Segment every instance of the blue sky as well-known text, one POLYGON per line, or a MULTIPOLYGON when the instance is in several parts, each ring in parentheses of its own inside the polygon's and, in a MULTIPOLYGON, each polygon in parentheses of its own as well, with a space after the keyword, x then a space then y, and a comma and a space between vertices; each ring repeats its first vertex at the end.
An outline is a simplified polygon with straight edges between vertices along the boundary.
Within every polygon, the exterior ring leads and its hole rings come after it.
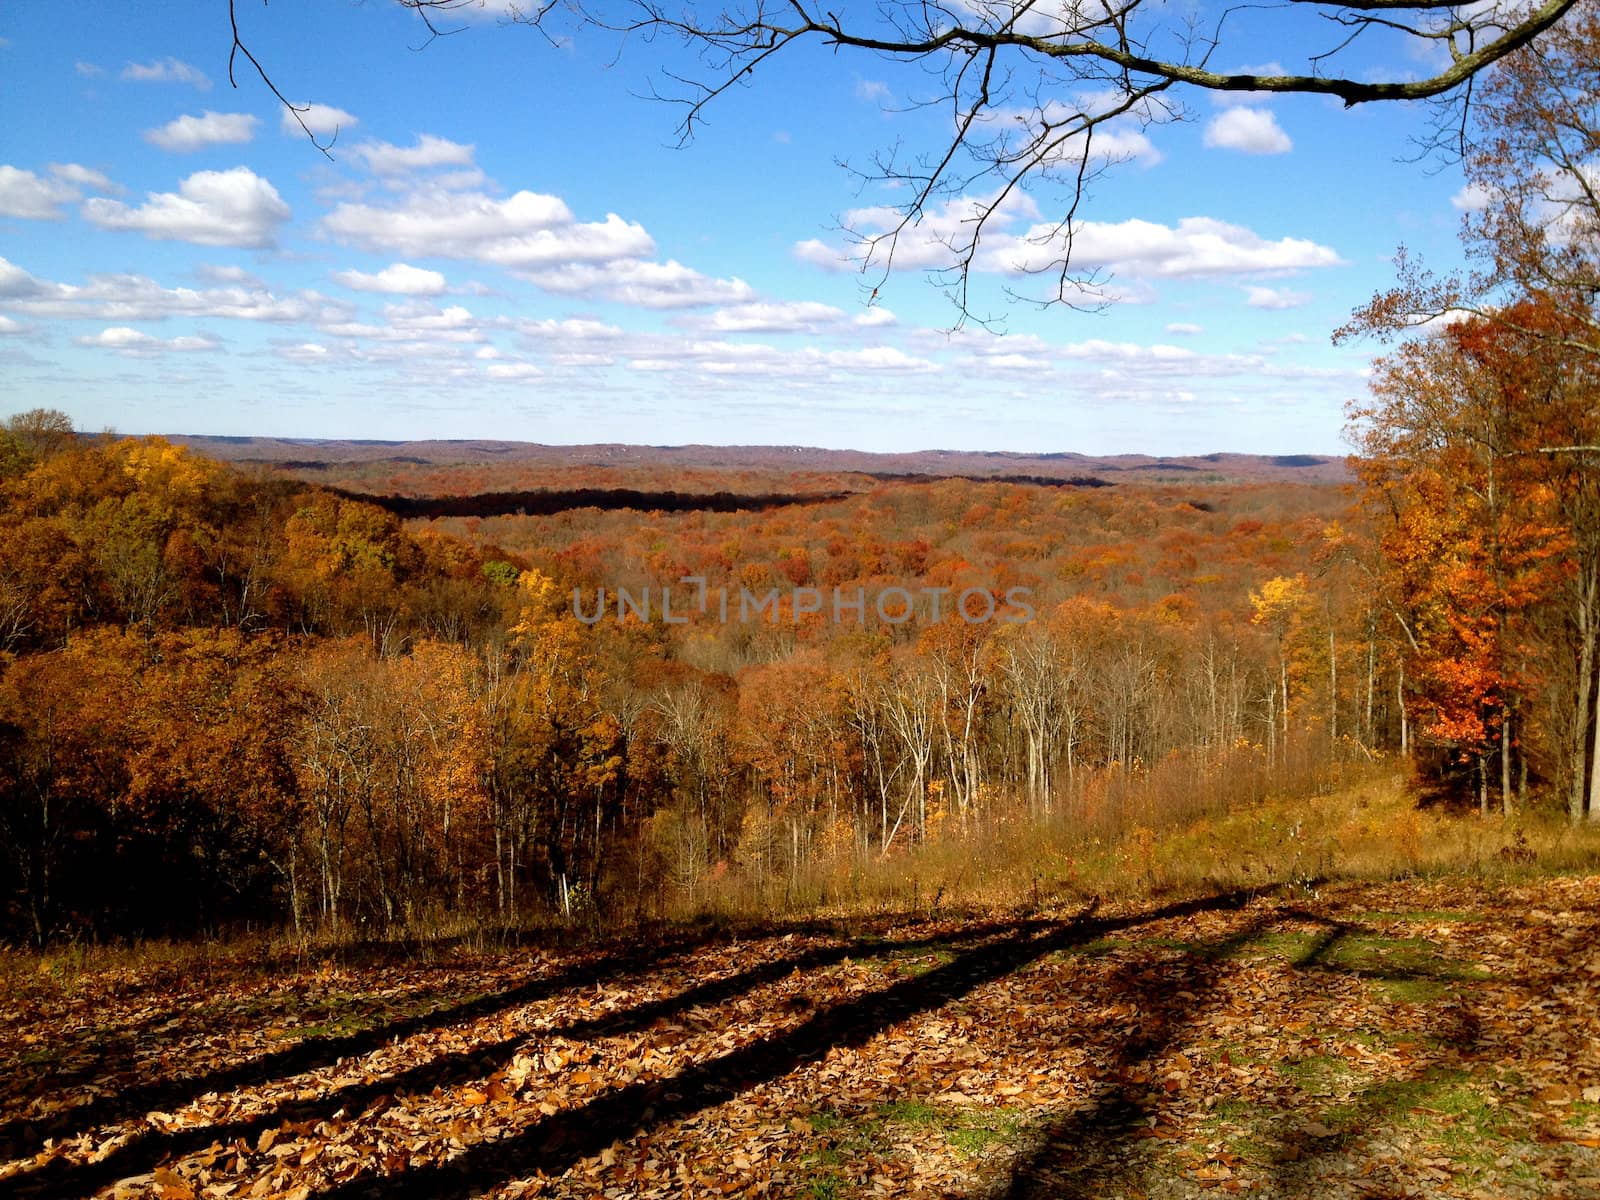
MULTIPOLYGON (((934 150, 950 118, 901 103, 931 90, 925 74, 877 58, 809 51, 776 62, 714 106, 694 142, 677 147, 675 106, 647 98, 662 66, 687 66, 674 48, 585 36, 557 45, 484 12, 444 20, 455 33, 430 42, 415 16, 388 2, 275 1, 240 7, 246 41, 319 130, 338 133, 328 159, 309 143, 246 65, 229 86, 227 9, 219 3, 8 5, 0 19, 0 411, 57 406, 84 429, 328 437, 498 437, 550 442, 801 444, 879 450, 938 448, 1183 454, 1217 451, 1342 453, 1343 404, 1362 393, 1373 346, 1331 347, 1329 333, 1391 276, 1390 257, 1402 242, 1439 268, 1455 264, 1460 174, 1443 164, 1408 162, 1428 115, 1418 106, 1343 107, 1315 97, 1225 102, 1191 93, 1184 122, 1114 129, 1125 158, 1095 183, 1078 237, 1081 261, 1106 268, 1114 304, 1093 314, 1007 301, 1006 290, 1039 293, 1039 279, 1018 273, 1030 233, 1060 214, 1061 196, 1044 187, 1003 213, 973 275, 972 307, 1003 321, 952 332, 958 313, 919 267, 939 262, 939 231, 957 227, 963 208, 938 206, 899 246, 896 271, 865 275, 850 262, 840 223, 871 229, 903 194, 843 170, 895 145, 934 150)), ((1226 46, 1230 68, 1286 59, 1264 35, 1226 46)), ((1355 74, 1422 70, 1395 48, 1346 63, 1355 74)), ((1326 47, 1327 33, 1289 30, 1302 55, 1326 47)))

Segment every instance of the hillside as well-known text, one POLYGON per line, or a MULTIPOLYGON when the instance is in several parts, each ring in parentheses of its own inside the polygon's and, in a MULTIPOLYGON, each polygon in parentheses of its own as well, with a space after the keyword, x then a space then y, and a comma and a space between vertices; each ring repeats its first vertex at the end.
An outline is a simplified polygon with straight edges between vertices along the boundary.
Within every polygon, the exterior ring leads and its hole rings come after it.
POLYGON ((1344 458, 1314 455, 1269 456, 1223 453, 1192 457, 1155 457, 1143 455, 1090 456, 1069 452, 1029 454, 998 452, 930 450, 913 453, 885 454, 795 446, 714 446, 546 445, 485 439, 408 441, 249 438, 172 435, 171 440, 214 458, 310 471, 378 464, 419 467, 500 465, 517 471, 535 468, 809 473, 877 477, 904 475, 976 478, 1025 475, 1061 479, 1093 475, 1109 481, 1189 479, 1199 482, 1344 482, 1350 478, 1344 458))

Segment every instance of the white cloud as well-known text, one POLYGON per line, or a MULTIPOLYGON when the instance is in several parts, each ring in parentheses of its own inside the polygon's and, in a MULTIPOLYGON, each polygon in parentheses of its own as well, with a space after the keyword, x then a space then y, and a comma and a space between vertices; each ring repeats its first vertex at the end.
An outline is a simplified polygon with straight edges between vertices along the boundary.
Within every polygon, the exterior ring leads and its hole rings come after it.
POLYGON ((890 90, 885 82, 872 80, 858 79, 854 89, 856 97, 861 100, 880 103, 888 99, 890 95, 890 90))
POLYGON ((59 206, 77 199, 80 195, 77 189, 67 184, 44 179, 30 171, 7 165, 0 165, 0 215, 33 220, 60 220, 63 215, 59 206))
POLYGON ((78 337, 74 340, 81 346, 106 349, 121 353, 127 356, 142 357, 165 352, 199 352, 220 350, 221 343, 209 335, 188 335, 167 339, 161 339, 128 327, 109 327, 97 334, 78 337))
POLYGON ((369 169, 378 175, 394 175, 443 166, 473 166, 475 147, 471 144, 462 144, 429 134, 421 134, 411 147, 402 147, 381 141, 371 141, 360 143, 353 148, 354 154, 363 160, 369 169))
POLYGON ((1229 149, 1255 155, 1273 155, 1285 153, 1292 149, 1293 142, 1277 123, 1274 114, 1270 110, 1239 106, 1227 109, 1212 119, 1206 127, 1203 137, 1204 144, 1208 147, 1229 149))
POLYGON ((331 355, 329 348, 319 343, 308 342, 288 345, 280 345, 275 348, 276 354, 291 361, 306 363, 327 361, 331 355))
POLYGON ((722 333, 745 332, 808 332, 842 321, 847 315, 837 307, 817 302, 753 302, 734 307, 717 309, 703 323, 711 331, 722 333))
POLYGON ((98 198, 85 201, 83 217, 102 228, 140 232, 153 239, 183 241, 204 245, 261 248, 273 246, 278 226, 290 219, 290 210, 271 183, 244 166, 224 171, 198 172, 181 181, 178 193, 148 193, 145 204, 136 209, 115 201, 98 198))
POLYGON ((741 279, 715 279, 673 260, 663 263, 621 259, 599 264, 574 263, 547 271, 523 272, 523 277, 543 288, 560 294, 592 296, 654 310, 664 310, 746 303, 755 299, 755 291, 741 279))
POLYGON ((1261 286, 1246 286, 1248 307, 1267 310, 1286 310, 1302 306, 1312 299, 1311 293, 1300 292, 1285 288, 1277 289, 1261 286))
POLYGON ((178 82, 192 85, 202 91, 211 89, 211 80, 196 67, 175 58, 169 57, 142 64, 128 63, 120 74, 124 81, 147 82, 178 82))
MULTIPOLYGON (((1252 230, 1212 218, 1190 216, 1171 226, 1137 219, 1116 223, 1086 221, 1075 225, 1070 248, 1074 270, 1104 270, 1138 279, 1187 278, 1278 272, 1340 265, 1342 261, 1333 249, 1299 238, 1266 239, 1252 230)), ((976 271, 1012 275, 1057 269, 1066 246, 1059 226, 1044 221, 1017 232, 1007 232, 1008 214, 1001 214, 989 228, 972 266, 976 271)), ((921 225, 905 234, 893 253, 896 270, 949 268, 954 262, 950 242, 970 234, 970 202, 957 201, 926 218, 921 225)), ((884 208, 847 215, 866 236, 891 228, 899 213, 884 208)), ((811 241, 796 247, 797 256, 839 270, 841 252, 811 241)), ((1106 298, 1127 302, 1142 298, 1139 292, 1105 292, 1106 298)))
POLYGON ((499 266, 544 289, 562 295, 594 297, 658 310, 748 303, 756 298, 753 290, 740 279, 714 279, 679 263, 646 261, 655 251, 655 242, 641 226, 610 212, 602 222, 580 222, 561 198, 522 190, 502 200, 479 193, 446 193, 427 187, 394 206, 342 203, 323 220, 323 229, 335 238, 374 252, 463 259, 499 266))
MULTIPOLYGON (((1202 277, 1251 272, 1280 271, 1340 265, 1341 260, 1331 248, 1298 238, 1265 239, 1254 231, 1212 218, 1182 218, 1175 227, 1139 220, 1116 223, 1085 222, 1076 229, 1071 249, 1074 265, 1082 269, 1105 267, 1137 277, 1160 278, 1202 277)), ((1004 270, 1045 269, 1060 259, 1063 246, 1053 225, 1038 225, 1012 241, 992 247, 986 261, 990 269, 1004 270)))
POLYGON ((0 336, 9 336, 20 335, 27 332, 27 327, 12 318, 0 315, 0 336))
POLYGON ((630 355, 628 365, 631 370, 647 373, 679 373, 723 379, 754 378, 780 378, 820 384, 839 377, 888 374, 936 374, 943 369, 939 363, 886 345, 854 350, 824 350, 814 347, 784 350, 767 344, 708 340, 688 342, 662 338, 644 338, 630 355))
POLYGON ((841 271, 854 268, 855 262, 846 250, 837 246, 831 246, 818 239, 812 238, 795 243, 792 252, 795 258, 830 271, 841 271))
POLYGON ((486 367, 485 374, 489 379, 508 380, 535 378, 542 376, 544 372, 533 363, 519 362, 495 362, 486 367))
POLYGON ((263 290, 267 288, 266 283, 250 271, 235 264, 202 264, 195 269, 196 275, 210 282, 230 284, 242 284, 263 290))
POLYGON ((1176 335, 1185 336, 1195 336, 1204 332, 1203 327, 1197 324, 1185 322, 1175 322, 1165 325, 1165 332, 1176 335))
POLYGON ((73 163, 53 163, 48 165, 50 179, 9 165, 0 165, 0 216, 39 220, 60 220, 64 215, 59 206, 80 199, 84 190, 119 193, 123 190, 101 172, 73 163))
POLYGON ((77 74, 86 78, 94 78, 104 75, 104 69, 96 64, 80 60, 75 63, 74 67, 77 74))
POLYGON ((1265 363, 1261 356, 1232 354, 1206 355, 1189 348, 1163 344, 1146 345, 1132 342, 1113 342, 1101 339, 1090 339, 1058 347, 1059 356, 1069 361, 1099 362, 1108 378, 1123 379, 1148 377, 1165 378, 1180 376, 1187 378, 1233 376, 1260 371, 1265 363))
POLYGON ((1002 107, 981 115, 980 122, 994 127, 1010 153, 1032 157, 1023 147, 1037 145, 1043 166, 1061 169, 1073 169, 1087 154, 1094 165, 1131 162, 1146 168, 1160 163, 1164 157, 1141 127, 1141 122, 1157 122, 1167 118, 1165 109, 1148 103, 1112 117, 1127 100, 1126 95, 1110 89, 1078 93, 1069 101, 1054 98, 1034 107, 1002 107), (1090 117, 1101 118, 1090 139, 1083 137, 1083 124, 1090 117))
POLYGON ((176 153, 190 153, 215 145, 248 143, 252 140, 258 120, 255 116, 241 113, 220 113, 207 110, 199 116, 183 115, 163 126, 145 131, 144 139, 162 149, 176 153))
POLYGON ((1487 208, 1493 200, 1492 191, 1477 183, 1469 183, 1457 191, 1451 198, 1451 205, 1459 211, 1470 212, 1482 211, 1487 208))
POLYGON ((354 270, 334 272, 331 277, 346 287, 354 290, 405 295, 429 296, 441 294, 446 290, 447 282, 443 274, 435 271, 413 267, 405 263, 395 263, 379 272, 370 274, 354 270))
POLYGON ((61 182, 76 188, 110 194, 121 194, 124 189, 118 185, 102 172, 76 163, 52 163, 47 166, 51 175, 61 182))
POLYGON ((383 310, 384 324, 354 321, 344 318, 325 323, 319 327, 327 335, 351 340, 384 343, 426 343, 436 347, 444 344, 459 345, 483 343, 486 339, 479 318, 462 306, 455 305, 442 309, 428 301, 415 300, 400 304, 386 305, 383 310))
POLYGON ((526 337, 567 342, 609 341, 622 338, 625 332, 617 326, 586 318, 569 318, 564 320, 544 319, 519 321, 515 327, 526 337))
POLYGON ((897 316, 890 310, 879 307, 873 307, 867 311, 859 314, 853 318, 852 322, 855 326, 865 328, 879 328, 895 325, 898 321, 897 316))
POLYGON ((398 208, 348 203, 340 205, 324 219, 323 228, 336 238, 373 251, 385 251, 417 257, 432 256, 475 260, 515 270, 541 269, 574 262, 595 262, 653 254, 654 242, 642 228, 611 213, 600 223, 580 223, 559 197, 521 191, 501 201, 479 193, 449 194, 429 190, 412 195, 398 208))
POLYGON ((829 365, 854 370, 897 373, 932 373, 942 369, 939 364, 930 360, 908 355, 896 347, 880 346, 859 350, 826 352, 825 360, 829 365))
POLYGON ((285 296, 275 294, 261 285, 220 287, 207 289, 165 288, 149 277, 132 274, 95 274, 82 286, 39 279, 4 258, 0 258, 0 307, 37 316, 118 321, 157 321, 173 317, 203 317, 277 322, 332 321, 348 318, 351 308, 314 292, 300 292, 285 296))
POLYGON ((282 131, 290 134, 303 135, 302 124, 313 134, 319 137, 331 136, 360 124, 358 118, 343 109, 328 105, 312 103, 294 105, 296 111, 291 112, 288 108, 282 110, 280 124, 282 131))

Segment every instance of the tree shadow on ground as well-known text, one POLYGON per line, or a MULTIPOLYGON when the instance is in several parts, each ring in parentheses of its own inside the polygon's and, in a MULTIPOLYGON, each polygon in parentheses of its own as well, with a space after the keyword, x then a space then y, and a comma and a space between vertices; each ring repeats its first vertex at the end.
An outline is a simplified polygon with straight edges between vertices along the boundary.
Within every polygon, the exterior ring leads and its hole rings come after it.
MULTIPOLYGON (((1112 994, 1136 998, 1142 1034, 1112 1048, 1103 1084, 1085 1101, 1034 1131, 1028 1149, 1014 1160, 1001 1184, 986 1194, 1006 1200, 1073 1200, 1117 1194, 1119 1187, 1134 1195, 1145 1195, 1153 1181, 1139 1147, 1160 1120, 1165 1101, 1148 1067, 1196 1030, 1219 991, 1222 966, 1269 930, 1259 921, 1217 942, 1187 947, 1194 961, 1185 964, 1181 988, 1152 974, 1147 963, 1131 964, 1106 987, 1112 994)), ((1378 1128, 1442 1080, 1438 1064, 1420 1059, 1413 1070, 1375 1082, 1334 1106, 1266 1110, 1250 1130, 1266 1143, 1265 1179, 1256 1181, 1252 1194, 1314 1197, 1325 1193, 1324 1173, 1349 1151, 1356 1132, 1378 1128), (1337 1127, 1329 1129, 1311 1121, 1314 1113, 1332 1118, 1337 1111, 1337 1127)), ((1375 984, 1470 984, 1474 977, 1457 972, 1444 960, 1389 967, 1363 961, 1365 954, 1350 949, 1353 939, 1373 937, 1369 929, 1291 906, 1271 914, 1273 927, 1290 921, 1317 925, 1314 940, 1289 957, 1295 971, 1356 979, 1375 984)), ((1480 1019, 1467 998, 1458 995, 1441 1005, 1435 1038, 1451 1047, 1453 1055, 1470 1054, 1478 1044, 1480 1019)), ((1370 1179, 1368 1196, 1406 1195, 1370 1179)), ((1534 988, 1551 981, 1521 981, 1534 988)))
POLYGON ((1240 905, 1252 894, 1242 892, 1173 904, 1149 913, 1108 920, 1085 915, 1071 920, 1015 922, 1009 930, 958 953, 949 963, 865 995, 822 1007, 796 1028, 692 1065, 666 1079, 637 1082, 607 1091, 584 1104, 538 1121, 509 1138, 474 1144, 448 1163, 356 1179, 326 1190, 322 1195, 347 1200, 357 1197, 466 1197, 510 1180, 540 1174, 553 1177, 613 1144, 724 1103, 749 1090, 826 1057, 833 1049, 857 1048, 909 1018, 945 1006, 984 984, 1006 977, 1049 953, 1147 922, 1240 905))
MULTIPOLYGON (((1052 927, 1048 921, 994 921, 909 939, 886 938, 887 920, 858 922, 855 937, 772 957, 745 970, 701 981, 673 994, 616 1011, 539 1028, 523 1028, 465 1051, 444 1054, 391 1074, 323 1091, 310 1099, 282 1101, 239 1121, 138 1134, 92 1163, 55 1159, 38 1170, 0 1180, 0 1197, 84 1194, 217 1144, 252 1143, 268 1128, 329 1119, 337 1112, 360 1113, 398 1094, 422 1094, 484 1077, 502 1067, 530 1038, 544 1036, 576 1041, 640 1031, 683 1012, 729 1000, 795 973, 820 969, 863 955, 979 945, 994 939, 1013 939, 1052 927)), ((108 1097, 103 1110, 138 1115, 156 1106, 141 1102, 146 1096, 179 1093, 186 1101, 202 1094, 280 1080, 374 1050, 390 1042, 500 1013, 567 991, 647 973, 671 957, 730 937, 725 929, 714 936, 599 957, 589 963, 483 998, 343 1038, 317 1039, 205 1077, 132 1090, 136 1097, 108 1097)), ((838 925, 831 922, 745 928, 741 940, 798 932, 837 934, 838 925)), ((76 1129, 90 1128, 79 1116, 99 1104, 70 1110, 76 1129)))
MULTIPOLYGON (((47 1137, 63 1138, 155 1111, 170 1111, 207 1094, 266 1084, 372 1052, 388 1044, 454 1024, 491 1016, 571 989, 621 980, 651 972, 663 963, 714 944, 789 935, 870 938, 887 925, 887 921, 817 921, 757 922, 734 926, 719 921, 655 930, 610 943, 547 975, 486 995, 451 1003, 448 984, 430 996, 421 992, 409 1002, 428 1006, 421 1012, 375 1022, 371 1027, 347 1033, 306 1037, 267 1053, 194 1074, 186 1070, 184 1040, 208 1033, 177 1009, 148 1020, 143 1030, 108 1024, 95 1061, 68 1071, 43 1075, 19 1092, 68 1094, 79 1087, 97 1092, 96 1098, 42 1118, 13 1118, 0 1123, 0 1154, 18 1156, 36 1151, 47 1137), (171 1074, 127 1087, 119 1077, 127 1070, 127 1058, 139 1044, 170 1064, 171 1074), (180 1027, 166 1035, 159 1032, 168 1016, 180 1019, 180 1027)), ((382 965, 407 952, 447 954, 460 939, 439 939, 357 943, 337 949, 342 962, 382 965)), ((531 935, 526 940, 546 949, 550 942, 531 935)), ((133 991, 147 991, 150 984, 141 982, 133 991)))
POLYGON ((1150 1069, 1156 1060, 1197 1026, 1228 970, 1228 959, 1261 936, 1277 914, 1255 916, 1240 929, 1214 941, 1192 946, 1184 961, 1157 970, 1144 960, 1127 964, 1100 986, 1107 995, 1133 1004, 1138 1014, 1138 1032, 1131 1038, 1107 1041, 1099 1086, 1073 1110, 1044 1124, 1031 1135, 1029 1148, 1012 1165, 1007 1180, 992 1194, 1010 1200, 1070 1200, 1107 1195, 1107 1182, 1130 1167, 1123 1156, 1150 1127, 1150 1120, 1162 1102, 1150 1069))

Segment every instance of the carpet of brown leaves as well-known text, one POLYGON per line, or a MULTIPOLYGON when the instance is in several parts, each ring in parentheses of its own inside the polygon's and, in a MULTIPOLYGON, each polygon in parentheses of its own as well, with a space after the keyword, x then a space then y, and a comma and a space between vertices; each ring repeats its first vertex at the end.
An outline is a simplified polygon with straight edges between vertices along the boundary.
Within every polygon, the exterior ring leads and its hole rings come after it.
POLYGON ((1600 1197, 1600 879, 1552 878, 1514 885, 1413 881, 1084 908, 1012 918, 816 922, 738 931, 676 931, 580 951, 433 952, 428 962, 375 961, 277 971, 218 968, 9 979, 0 1003, 0 1197, 100 1195, 165 1197, 558 1196, 1013 1196, 1600 1197))

